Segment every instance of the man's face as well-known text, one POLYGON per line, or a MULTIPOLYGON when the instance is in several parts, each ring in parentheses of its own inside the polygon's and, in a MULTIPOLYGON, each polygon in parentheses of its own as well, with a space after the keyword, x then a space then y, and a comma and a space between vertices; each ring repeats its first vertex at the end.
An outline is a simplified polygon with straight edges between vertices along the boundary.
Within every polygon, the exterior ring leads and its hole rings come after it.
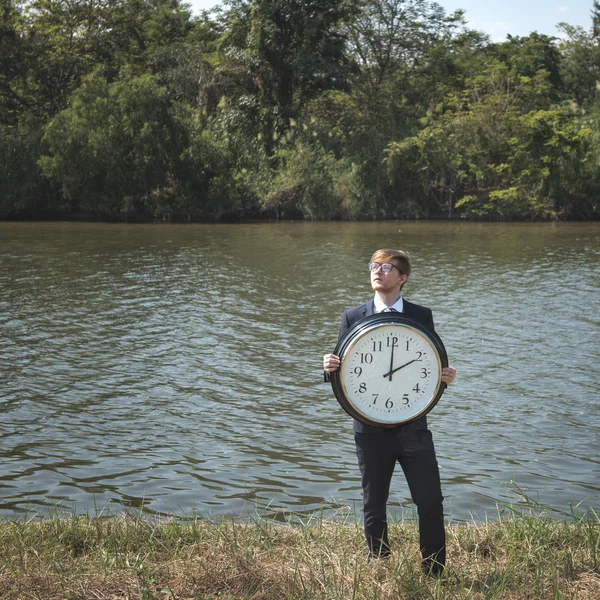
POLYGON ((371 286, 374 291, 385 293, 399 292, 406 281, 408 277, 405 274, 401 273, 398 267, 393 261, 390 261, 386 264, 392 264, 393 266, 390 271, 384 271, 384 267, 380 266, 385 263, 380 262, 372 263, 373 267, 370 272, 371 286))

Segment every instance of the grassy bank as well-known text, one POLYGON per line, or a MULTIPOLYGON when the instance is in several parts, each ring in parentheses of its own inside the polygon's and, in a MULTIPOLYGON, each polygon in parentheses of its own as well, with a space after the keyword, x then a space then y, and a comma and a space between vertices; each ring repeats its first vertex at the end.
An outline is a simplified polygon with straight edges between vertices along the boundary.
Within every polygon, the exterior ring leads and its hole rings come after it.
POLYGON ((441 579, 430 579, 421 575, 418 552, 418 533, 415 523, 395 523, 390 530, 394 553, 391 560, 367 563, 361 524, 352 523, 332 523, 316 519, 291 526, 262 521, 249 524, 230 520, 210 521, 199 519, 188 522, 154 522, 141 517, 124 516, 113 518, 50 518, 39 521, 0 520, 0 599, 39 599, 211 599, 386 600, 442 598, 479 599, 557 599, 598 600, 600 596, 600 519, 594 513, 562 523, 544 515, 511 514, 492 523, 448 526, 448 568, 441 579))

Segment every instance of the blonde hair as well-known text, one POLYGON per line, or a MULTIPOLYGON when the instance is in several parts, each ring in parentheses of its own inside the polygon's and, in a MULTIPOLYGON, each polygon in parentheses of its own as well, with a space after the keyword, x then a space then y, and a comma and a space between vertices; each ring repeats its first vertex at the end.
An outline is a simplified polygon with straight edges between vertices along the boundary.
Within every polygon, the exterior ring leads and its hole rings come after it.
POLYGON ((386 262, 390 262, 398 267, 401 272, 409 276, 411 271, 411 258, 408 252, 402 250, 388 249, 378 249, 373 255, 370 260, 370 262, 376 262, 381 263, 386 262))

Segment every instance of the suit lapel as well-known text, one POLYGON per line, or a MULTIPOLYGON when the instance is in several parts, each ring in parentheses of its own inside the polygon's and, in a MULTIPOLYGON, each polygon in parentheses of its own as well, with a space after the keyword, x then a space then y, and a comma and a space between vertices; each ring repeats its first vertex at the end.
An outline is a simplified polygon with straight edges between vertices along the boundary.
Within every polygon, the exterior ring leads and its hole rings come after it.
POLYGON ((413 304, 405 300, 403 300, 403 312, 409 316, 416 318, 416 316, 413 304))
POLYGON ((364 305, 363 310, 363 318, 375 314, 374 301, 373 299, 372 299, 364 305))

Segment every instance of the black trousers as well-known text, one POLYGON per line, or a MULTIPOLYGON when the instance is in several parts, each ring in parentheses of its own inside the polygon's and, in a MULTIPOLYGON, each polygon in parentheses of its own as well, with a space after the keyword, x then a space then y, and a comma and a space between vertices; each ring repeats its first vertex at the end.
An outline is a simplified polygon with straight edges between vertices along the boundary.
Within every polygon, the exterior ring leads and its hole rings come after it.
POLYGON ((445 535, 443 511, 443 500, 438 466, 431 432, 427 429, 426 418, 415 422, 375 433, 355 433, 357 456, 362 477, 365 535, 371 556, 387 556, 390 552, 388 537, 386 504, 389 496, 390 485, 396 462, 402 467, 413 500, 417 507, 419 522, 420 548, 424 561, 424 569, 439 573, 445 564, 445 535))

